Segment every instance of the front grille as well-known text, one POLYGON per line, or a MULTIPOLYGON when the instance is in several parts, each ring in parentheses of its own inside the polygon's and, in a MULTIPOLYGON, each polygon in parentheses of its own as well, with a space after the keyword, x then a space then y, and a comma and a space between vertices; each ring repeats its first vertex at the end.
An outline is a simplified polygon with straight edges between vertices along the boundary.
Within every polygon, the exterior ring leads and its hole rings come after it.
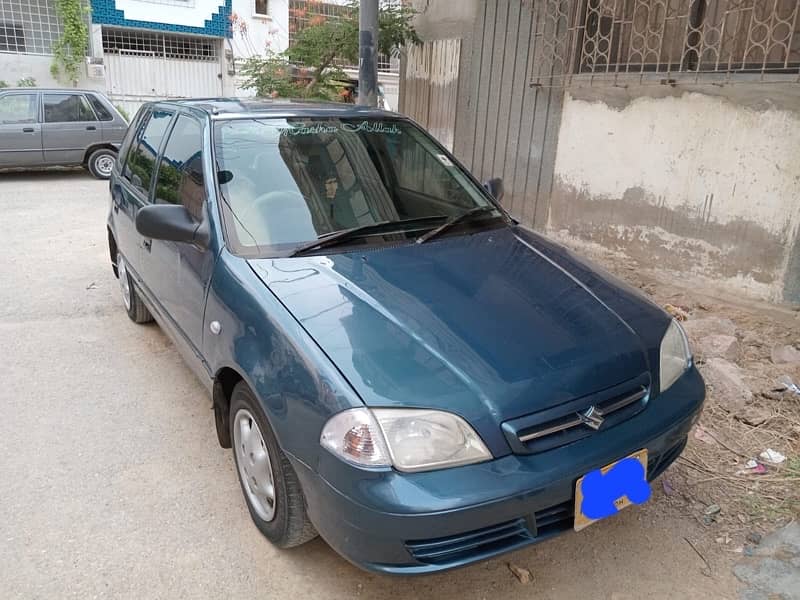
POLYGON ((649 399, 650 378, 648 373, 635 379, 594 394, 571 401, 555 407, 503 423, 502 427, 507 440, 515 453, 522 454, 529 454, 542 452, 586 438, 596 431, 608 429, 633 417, 645 408, 649 399))
POLYGON ((448 563, 466 559, 478 559, 482 556, 487 556, 510 550, 534 541, 534 537, 528 528, 525 519, 521 518, 512 521, 462 534, 436 539, 406 542, 406 546, 410 554, 420 562, 436 564, 448 563))

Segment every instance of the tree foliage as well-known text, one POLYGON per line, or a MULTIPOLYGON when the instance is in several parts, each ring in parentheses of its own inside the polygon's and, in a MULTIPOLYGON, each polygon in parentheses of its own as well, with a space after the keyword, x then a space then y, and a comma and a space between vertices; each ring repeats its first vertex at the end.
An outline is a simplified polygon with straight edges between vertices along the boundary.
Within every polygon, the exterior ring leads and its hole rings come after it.
MULTIPOLYGON (((338 97, 341 86, 338 82, 345 76, 338 64, 342 62, 350 64, 357 64, 359 56, 359 24, 358 1, 352 0, 339 16, 326 18, 319 16, 311 20, 310 24, 297 33, 293 45, 283 53, 248 59, 242 71, 245 78, 242 88, 255 90, 259 96, 272 96, 334 99, 338 97)), ((379 15, 378 52, 388 55, 398 52, 404 45, 421 43, 412 23, 415 11, 409 6, 391 4, 380 6, 379 15)))

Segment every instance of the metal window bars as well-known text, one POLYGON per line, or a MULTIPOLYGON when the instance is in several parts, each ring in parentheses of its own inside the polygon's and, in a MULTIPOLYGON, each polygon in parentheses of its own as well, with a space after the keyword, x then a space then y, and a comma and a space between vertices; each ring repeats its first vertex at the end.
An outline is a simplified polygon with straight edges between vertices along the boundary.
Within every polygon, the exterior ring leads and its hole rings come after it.
POLYGON ((550 87, 569 84, 576 75, 582 76, 581 81, 612 84, 638 75, 642 82, 663 82, 677 78, 702 83, 790 80, 800 82, 800 2, 796 0, 544 0, 537 3, 532 85, 550 87))
POLYGON ((47 55, 52 54, 52 47, 56 40, 60 38, 62 32, 62 28, 54 7, 54 0, 0 0, 0 52, 21 53, 47 55))
POLYGON ((144 56, 170 59, 204 61, 212 62, 220 60, 217 39, 175 34, 166 34, 152 31, 103 27, 102 33, 103 47, 104 53, 132 56, 144 56))

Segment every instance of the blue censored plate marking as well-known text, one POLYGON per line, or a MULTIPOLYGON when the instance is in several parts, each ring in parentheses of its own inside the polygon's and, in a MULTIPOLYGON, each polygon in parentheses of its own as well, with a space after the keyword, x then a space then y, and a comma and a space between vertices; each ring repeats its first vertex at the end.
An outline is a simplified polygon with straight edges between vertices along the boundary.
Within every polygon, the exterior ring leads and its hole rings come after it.
POLYGON ((579 531, 599 520, 608 517, 633 504, 642 504, 650 498, 651 492, 647 479, 647 450, 643 449, 630 456, 605 467, 591 472, 577 481, 575 493, 575 513, 574 530, 579 531))

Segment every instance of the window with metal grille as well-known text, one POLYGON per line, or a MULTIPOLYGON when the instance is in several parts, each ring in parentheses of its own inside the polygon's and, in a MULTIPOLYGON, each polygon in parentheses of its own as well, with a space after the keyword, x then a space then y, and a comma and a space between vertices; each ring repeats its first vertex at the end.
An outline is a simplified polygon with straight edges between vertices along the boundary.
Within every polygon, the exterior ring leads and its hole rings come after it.
POLYGON ((683 72, 687 71, 716 72, 775 72, 796 70, 800 64, 800 4, 795 0, 585 0, 575 28, 576 40, 577 72, 621 71, 626 72, 683 72))
POLYGON ((214 38, 208 38, 159 33, 142 30, 104 28, 102 33, 104 53, 134 56, 142 56, 182 60, 216 61, 219 59, 218 40, 214 38))
POLYGON ((800 74, 800 2, 796 0, 545 0, 536 4, 536 54, 532 79, 533 85, 562 85, 574 74, 610 75, 659 73, 672 74, 720 74, 727 78, 736 74, 800 74))
POLYGON ((11 23, 0 22, 0 51, 9 52, 25 52, 25 41, 23 28, 19 25, 11 23))
POLYGON ((53 44, 61 36, 61 25, 56 13, 53 0, 0 0, 0 52, 10 52, 48 55, 52 53, 53 44))

